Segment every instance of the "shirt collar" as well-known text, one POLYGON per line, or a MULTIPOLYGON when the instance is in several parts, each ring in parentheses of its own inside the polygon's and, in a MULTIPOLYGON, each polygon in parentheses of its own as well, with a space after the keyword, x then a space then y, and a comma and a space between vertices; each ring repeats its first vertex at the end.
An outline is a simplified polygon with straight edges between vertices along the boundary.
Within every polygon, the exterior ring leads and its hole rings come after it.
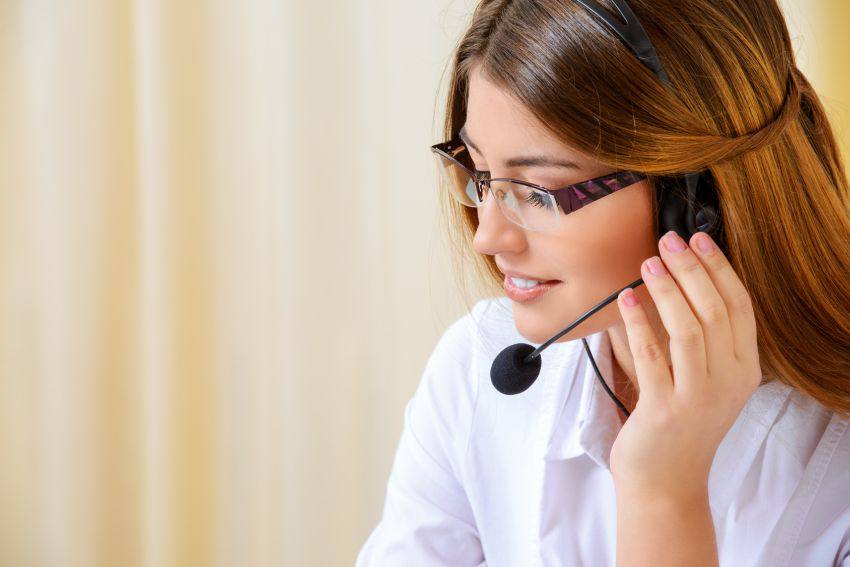
MULTIPOLYGON (((570 346, 568 354, 549 378, 552 382, 545 402, 557 417, 549 425, 549 441, 544 457, 546 461, 566 460, 585 454, 599 465, 610 471, 610 451, 622 426, 615 404, 601 386, 581 341, 577 339, 564 344, 570 346)), ((777 417, 788 402, 792 388, 777 381, 771 381, 758 387, 719 446, 713 464, 710 479, 713 495, 712 506, 722 509, 731 497, 734 486, 739 485, 777 417)), ((587 337, 588 346, 603 378, 611 386, 613 357, 609 336, 605 330, 587 337)))
MULTIPOLYGON (((573 356, 566 357, 565 363, 552 378, 557 382, 550 390, 552 398, 547 402, 559 408, 558 416, 554 421, 545 457, 548 461, 569 459, 585 454, 600 466, 610 470, 610 450, 622 425, 614 402, 600 384, 581 339, 570 341, 574 349, 573 356)), ((605 330, 586 337, 588 345, 602 377, 611 388, 612 382, 612 353, 610 339, 605 330)))

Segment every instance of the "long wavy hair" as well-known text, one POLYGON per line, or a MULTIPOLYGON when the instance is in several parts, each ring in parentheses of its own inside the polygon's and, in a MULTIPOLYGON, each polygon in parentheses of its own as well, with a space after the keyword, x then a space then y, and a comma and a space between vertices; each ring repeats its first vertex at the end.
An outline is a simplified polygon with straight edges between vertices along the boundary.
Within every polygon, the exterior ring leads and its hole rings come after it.
MULTIPOLYGON (((837 143, 818 95, 797 67, 784 15, 775 0, 630 0, 630 5, 653 43, 674 87, 668 88, 632 54, 611 31, 573 0, 483 0, 477 5, 451 59, 444 128, 445 139, 454 139, 465 122, 469 71, 475 65, 494 83, 517 99, 559 139, 613 168, 645 171, 654 189, 654 211, 667 178, 687 172, 709 169, 719 198, 724 249, 751 297, 757 323, 760 361, 765 381, 777 380, 805 393, 829 409, 850 418, 850 201, 847 179, 837 143)), ((487 290, 501 295, 502 277, 492 256, 479 255, 471 246, 478 223, 477 212, 441 192, 440 203, 447 225, 458 283, 466 290, 467 267, 487 290)), ((600 2, 615 14, 609 1, 600 2)))

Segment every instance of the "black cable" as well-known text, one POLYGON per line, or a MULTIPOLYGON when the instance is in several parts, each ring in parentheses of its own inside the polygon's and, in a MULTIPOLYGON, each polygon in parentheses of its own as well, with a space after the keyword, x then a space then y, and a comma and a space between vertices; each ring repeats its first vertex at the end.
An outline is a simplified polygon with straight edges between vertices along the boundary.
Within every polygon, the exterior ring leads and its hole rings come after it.
POLYGON ((610 389, 602 377, 595 361, 592 355, 586 339, 583 336, 581 340, 583 343, 597 377, 608 394, 617 405, 625 414, 628 418, 630 413, 610 389))

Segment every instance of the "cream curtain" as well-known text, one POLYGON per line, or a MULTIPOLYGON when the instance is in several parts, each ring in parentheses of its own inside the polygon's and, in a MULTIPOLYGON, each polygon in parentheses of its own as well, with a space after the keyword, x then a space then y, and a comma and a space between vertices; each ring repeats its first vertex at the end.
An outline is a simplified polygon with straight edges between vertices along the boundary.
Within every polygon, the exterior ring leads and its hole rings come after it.
MULTIPOLYGON (((0 7, 0 566, 347 566, 378 519, 405 404, 440 333, 466 309, 455 288, 436 206, 434 172, 426 146, 439 141, 444 66, 474 3, 470 0, 437 2, 218 0, 5 0, 0 7)), ((844 1, 789 2, 811 78, 831 99, 831 109, 847 125, 850 87, 844 65, 850 48, 840 23, 850 21, 850 11, 844 1)))

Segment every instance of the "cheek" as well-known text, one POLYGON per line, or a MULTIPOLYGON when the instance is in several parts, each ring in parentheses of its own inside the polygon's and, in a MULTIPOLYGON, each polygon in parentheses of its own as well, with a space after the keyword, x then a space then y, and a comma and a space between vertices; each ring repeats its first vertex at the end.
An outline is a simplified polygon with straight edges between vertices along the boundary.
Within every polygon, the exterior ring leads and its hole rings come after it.
MULTIPOLYGON (((588 209, 581 211, 562 225, 562 229, 543 242, 536 243, 546 256, 541 265, 551 266, 552 270, 548 273, 564 282, 534 308, 514 305, 514 313, 518 330, 530 340, 541 343, 581 316, 608 296, 641 276, 640 265, 647 258, 658 253, 650 193, 632 190, 631 194, 614 195, 609 203, 599 201, 595 210, 588 209)), ((612 302, 586 320, 557 342, 562 342, 586 336, 620 323, 620 317, 616 302, 612 302)))
POLYGON ((623 285, 640 277, 640 264, 647 258, 658 253, 655 220, 653 216, 651 188, 642 184, 637 184, 565 217, 559 231, 551 234, 551 238, 538 244, 546 257, 543 265, 551 266, 563 281, 597 287, 603 284, 617 285, 624 278, 628 279, 623 285))
POLYGON ((623 190, 612 196, 610 202, 600 201, 599 214, 595 224, 598 226, 592 246, 594 257, 589 260, 598 264, 601 271, 614 275, 620 273, 634 273, 634 279, 640 277, 639 268, 643 260, 658 253, 655 220, 653 216, 653 196, 651 188, 645 182, 623 190))

